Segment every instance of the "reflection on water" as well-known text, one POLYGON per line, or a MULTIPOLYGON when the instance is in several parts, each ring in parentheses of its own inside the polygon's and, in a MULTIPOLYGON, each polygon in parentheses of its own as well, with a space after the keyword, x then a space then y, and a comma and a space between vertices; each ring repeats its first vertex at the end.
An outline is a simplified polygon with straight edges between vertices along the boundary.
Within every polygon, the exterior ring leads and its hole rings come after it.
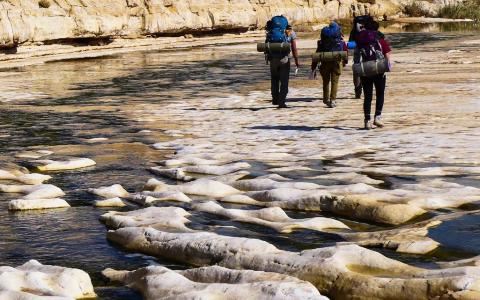
MULTIPOLYGON (((267 70, 261 57, 248 53, 241 47, 218 49, 208 47, 200 50, 162 53, 150 52, 134 53, 90 60, 73 60, 29 67, 0 73, 4 93, 0 94, 0 154, 3 160, 22 164, 26 162, 12 158, 16 152, 35 146, 52 150, 58 157, 67 156, 90 157, 98 163, 97 167, 85 170, 54 173, 51 183, 59 186, 67 192, 65 199, 74 206, 69 209, 30 213, 8 213, 6 201, 17 196, 0 194, 0 265, 16 266, 30 259, 38 259, 43 263, 81 268, 91 274, 99 294, 105 299, 137 299, 138 295, 129 290, 107 287, 99 272, 105 268, 133 269, 156 262, 176 269, 186 267, 141 255, 128 253, 106 242, 106 229, 97 219, 105 211, 91 206, 95 198, 85 191, 89 188, 120 183, 129 191, 139 190, 151 175, 145 169, 164 157, 165 153, 151 149, 152 143, 168 139, 166 131, 189 125, 186 119, 184 124, 174 123, 157 116, 160 121, 153 124, 144 122, 149 115, 138 115, 133 111, 160 111, 165 103, 187 101, 194 98, 222 96, 248 92, 259 87, 268 89, 267 70), (100 143, 88 143, 89 138, 104 137, 109 139, 100 143), (140 133, 147 128, 152 133, 140 133)), ((283 249, 295 251, 329 245, 339 240, 334 235, 303 230, 292 234, 279 234, 265 227, 235 222, 201 213, 193 213, 191 228, 212 231, 227 235, 261 238, 283 249)), ((447 248, 429 256, 400 255, 384 249, 377 249, 387 255, 417 265, 429 266, 440 257, 450 259, 471 255, 479 249, 479 229, 471 224, 478 224, 478 216, 469 216, 460 220, 449 222, 431 231, 431 236, 445 244, 447 248), (468 245, 462 244, 467 238, 477 242, 468 245), (453 231, 457 233, 452 236, 444 233, 453 231)), ((388 34, 394 47, 407 47, 426 42, 455 38, 457 33, 428 34, 424 33, 388 34)), ((340 219, 353 228, 360 230, 375 230, 380 226, 340 219)), ((293 219, 319 215, 311 213, 287 212, 293 219)), ((270 166, 257 164, 253 174, 259 175, 270 166)), ((388 185, 407 178, 385 178, 388 185)), ((312 161, 311 168, 322 169, 318 161, 312 161)), ((290 174, 290 177, 304 177, 318 174, 290 174)), ((301 35, 309 37, 313 33, 301 35)))

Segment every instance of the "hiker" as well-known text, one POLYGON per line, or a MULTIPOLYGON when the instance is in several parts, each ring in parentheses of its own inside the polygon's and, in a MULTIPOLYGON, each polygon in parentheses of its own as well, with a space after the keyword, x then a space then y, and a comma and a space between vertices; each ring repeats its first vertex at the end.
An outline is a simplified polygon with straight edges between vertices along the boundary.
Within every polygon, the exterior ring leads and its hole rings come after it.
POLYGON ((354 70, 361 69, 364 73, 360 78, 364 93, 364 102, 363 106, 364 112, 364 128, 368 130, 373 128, 373 125, 380 127, 385 127, 381 117, 384 103, 384 97, 386 85, 386 72, 390 71, 391 54, 391 50, 390 46, 384 38, 384 36, 378 32, 379 25, 377 21, 371 20, 365 24, 365 30, 361 31, 356 38, 357 45, 354 54, 354 70), (376 102, 374 120, 372 126, 371 115, 371 105, 373 98, 373 90, 374 86, 376 93, 376 102), (374 67, 371 68, 367 67, 370 65, 374 67), (360 66, 362 68, 356 68, 360 66))
POLYGON ((292 54, 294 59, 297 71, 299 67, 297 46, 296 43, 296 34, 288 23, 288 20, 283 16, 276 16, 267 22, 266 31, 267 29, 266 44, 279 43, 288 43, 290 46, 288 51, 266 51, 266 59, 270 64, 272 105, 278 105, 278 108, 287 108, 286 99, 288 92, 290 69, 292 54))
MULTIPOLYGON (((359 33, 365 29, 365 24, 368 22, 374 21, 372 17, 368 15, 361 15, 363 16, 358 16, 354 17, 352 29, 350 33, 349 40, 349 42, 357 42, 357 38, 359 33)), ((360 99, 362 94, 362 86, 361 82, 360 77, 354 74, 353 77, 354 88, 355 96, 356 99, 360 99)))
POLYGON ((321 39, 318 41, 316 53, 322 53, 321 58, 319 55, 319 60, 312 59, 311 72, 310 78, 316 78, 316 68, 320 60, 320 66, 319 68, 323 83, 323 103, 332 108, 336 107, 336 102, 339 79, 343 68, 348 62, 348 49, 346 44, 343 40, 343 36, 341 31, 341 27, 335 22, 331 22, 328 26, 324 27, 321 31, 321 39), (330 87, 330 81, 331 83, 331 90, 330 87))

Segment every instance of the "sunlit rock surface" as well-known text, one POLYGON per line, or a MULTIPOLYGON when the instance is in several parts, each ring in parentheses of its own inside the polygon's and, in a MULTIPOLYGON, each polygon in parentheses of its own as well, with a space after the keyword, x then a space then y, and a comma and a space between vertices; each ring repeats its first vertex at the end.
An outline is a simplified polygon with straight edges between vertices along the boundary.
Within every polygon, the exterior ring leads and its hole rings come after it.
POLYGON ((94 206, 99 207, 123 207, 127 205, 119 198, 117 197, 114 198, 110 198, 108 199, 95 201, 94 206))
POLYGON ((114 184, 114 185, 106 187, 94 188, 87 190, 91 193, 101 197, 108 198, 113 198, 117 197, 122 198, 128 197, 130 195, 129 192, 125 190, 122 186, 118 184, 114 184))
POLYGON ((76 299, 95 298, 96 296, 89 275, 84 271, 77 269, 65 268, 56 266, 42 265, 38 261, 32 260, 16 268, 4 266, 0 268, 0 298, 7 300, 13 300, 18 299, 25 300, 50 299, 59 300, 76 299))
POLYGON ((0 185, 0 192, 7 193, 20 193, 26 195, 22 198, 27 200, 34 199, 48 199, 60 197, 66 194, 59 188, 55 186, 50 184, 30 185, 0 185))
POLYGON ((148 227, 178 231, 191 231, 184 225, 190 221, 187 218, 190 214, 182 208, 168 207, 150 207, 147 208, 129 212, 120 212, 112 211, 101 216, 100 220, 102 220, 108 227, 116 229, 126 227, 148 227))
POLYGON ((212 201, 204 203, 196 204, 192 207, 195 210, 223 216, 231 219, 237 221, 257 224, 275 229, 277 231, 287 233, 297 229, 308 229, 322 231, 326 229, 348 229, 348 226, 339 221, 332 219, 319 217, 306 219, 295 219, 289 218, 285 212, 280 208, 267 208, 259 210, 226 209, 212 201))
POLYGON ((25 184, 33 185, 37 185, 41 184, 46 181, 50 180, 52 177, 48 175, 41 174, 35 173, 25 173, 18 171, 14 171, 0 170, 0 180, 7 180, 19 182, 25 184))
POLYGON ((58 171, 78 169, 89 167, 96 165, 96 162, 90 159, 86 158, 77 158, 68 160, 64 161, 44 160, 38 160, 31 162, 36 165, 36 169, 40 171, 58 171))
POLYGON ((290 299, 325 300, 329 298, 321 296, 317 289, 309 283, 296 278, 275 273, 253 271, 247 270, 233 270, 216 266, 188 270, 176 272, 164 267, 152 266, 133 271, 118 271, 110 269, 105 270, 101 273, 112 281, 120 282, 141 291, 145 299, 216 299, 268 299, 275 300, 290 299))
POLYGON ((323 293, 330 295, 332 298, 341 297, 349 299, 428 299, 449 295, 474 298, 480 296, 480 269, 476 267, 467 267, 433 270, 429 270, 413 267, 385 257, 379 253, 354 245, 348 245, 307 250, 300 252, 283 251, 264 241, 252 239, 222 236, 211 233, 167 233, 151 228, 130 227, 108 232, 108 239, 132 251, 137 251, 198 266, 217 264, 229 268, 238 268, 287 274, 312 283, 323 293))
POLYGON ((9 203, 9 210, 15 211, 22 210, 36 210, 47 209, 62 208, 71 207, 65 200, 57 198, 53 198, 51 199, 23 199, 11 200, 9 203))

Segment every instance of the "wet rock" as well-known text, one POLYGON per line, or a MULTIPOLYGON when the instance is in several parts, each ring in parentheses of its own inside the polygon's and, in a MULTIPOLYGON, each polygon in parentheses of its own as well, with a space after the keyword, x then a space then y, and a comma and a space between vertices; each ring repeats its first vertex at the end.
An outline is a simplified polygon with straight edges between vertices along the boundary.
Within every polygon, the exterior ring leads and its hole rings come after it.
POLYGON ((88 189, 89 192, 98 196, 106 198, 117 198, 115 197, 125 198, 129 196, 130 194, 129 192, 125 190, 122 186, 118 184, 113 184, 115 185, 103 187, 91 189, 88 189))
POLYGON ((26 195, 22 198, 28 200, 35 199, 50 199, 60 197, 66 194, 59 188, 53 185, 49 184, 41 184, 39 185, 0 185, 0 192, 7 193, 20 193, 26 195))
POLYGON ((276 299, 280 300, 286 299, 325 300, 314 286, 309 283, 296 278, 276 273, 245 270, 233 270, 216 266, 185 270, 176 272, 162 266, 150 266, 130 272, 107 269, 101 273, 112 281, 119 282, 141 291, 145 299, 204 299, 220 298, 225 299, 276 299))
POLYGON ((231 160, 219 160, 207 159, 199 157, 181 157, 183 158, 175 159, 171 159, 160 162, 161 165, 168 167, 174 167, 186 165, 193 165, 197 166, 204 165, 223 165, 231 162, 231 160))
POLYGON ((64 200, 59 198, 54 198, 52 199, 23 199, 11 200, 9 203, 9 210, 15 211, 26 210, 40 210, 45 209, 66 208, 71 206, 64 200))
POLYGON ((50 180, 52 177, 48 175, 46 175, 35 173, 23 173, 19 171, 16 172, 12 171, 0 170, 0 180, 9 180, 31 185, 37 185, 41 184, 46 181, 50 180))
POLYGON ((184 193, 188 195, 197 195, 215 197, 224 197, 229 195, 241 193, 240 191, 230 186, 220 182, 212 180, 206 179, 200 179, 187 183, 180 185, 168 185, 160 181, 154 179, 150 179, 147 183, 146 188, 155 192, 175 191, 184 193))
POLYGON ((232 186, 240 190, 247 191, 255 191, 268 190, 280 188, 287 188, 303 190, 311 190, 320 188, 321 186, 317 184, 305 182, 295 182, 291 181, 287 182, 277 182, 271 179, 266 178, 260 179, 255 178, 255 179, 242 180, 234 182, 232 186))
POLYGON ((58 171, 78 169, 89 167, 96 165, 96 162, 90 159, 86 158, 76 158, 78 159, 73 159, 65 161, 43 160, 37 160, 32 162, 36 165, 36 168, 40 171, 58 171))
POLYGON ((272 228, 279 232, 288 233, 298 229, 307 229, 321 231, 334 228, 339 229, 349 229, 349 227, 339 221, 332 219, 320 217, 305 219, 295 219, 289 218, 285 212, 280 208, 268 208, 256 210, 226 209, 219 205, 211 201, 208 202, 195 204, 191 207, 197 211, 205 212, 222 216, 229 218, 235 221, 251 223, 272 228))
POLYGON ((218 199, 219 201, 268 207, 279 207, 285 209, 312 211, 325 211, 334 213, 363 220, 389 224, 400 224, 408 221, 417 216, 424 214, 426 211, 418 207, 406 204, 384 202, 380 199, 358 196, 335 196, 324 190, 304 190, 281 188, 264 191, 249 192, 244 195, 235 194, 218 199))
POLYGON ((126 227, 150 227, 165 230, 184 231, 192 231, 184 225, 190 221, 186 217, 191 216, 188 212, 181 208, 171 207, 151 207, 147 208, 128 212, 122 212, 112 211, 105 214, 100 217, 100 220, 106 224, 110 228, 116 229, 126 227))
POLYGON ((191 181, 195 179, 195 178, 186 175, 184 170, 181 168, 166 169, 158 167, 151 167, 149 170, 153 173, 160 176, 176 180, 185 181, 191 181))
POLYGON ((30 159, 36 159, 53 154, 54 152, 46 150, 38 150, 36 151, 28 151, 22 152, 15 154, 15 157, 19 158, 30 159))
POLYGON ((158 192, 145 191, 140 193, 132 194, 126 199, 142 205, 147 205, 151 204, 155 202, 166 201, 174 201, 188 203, 192 201, 190 198, 183 193, 174 191, 158 192))
POLYGON ((4 299, 24 299, 28 300, 45 299, 53 299, 57 300, 64 299, 77 299, 94 298, 96 297, 89 275, 84 271, 77 269, 66 268, 55 266, 43 265, 34 260, 30 261, 16 268, 4 266, 0 268, 0 296, 4 299))
POLYGON ((231 164, 219 166, 210 165, 188 166, 182 168, 185 172, 212 175, 224 175, 236 172, 242 170, 250 168, 251 166, 250 164, 242 162, 231 164))
POLYGON ((356 173, 354 172, 350 172, 346 173, 329 173, 329 174, 312 177, 308 177, 308 179, 323 179, 340 181, 347 182, 353 184, 357 183, 372 184, 380 184, 385 183, 381 180, 376 180, 369 177, 365 175, 356 173))
POLYGON ((298 252, 283 251, 266 242, 254 239, 221 236, 211 233, 168 233, 149 228, 123 228, 115 231, 110 231, 107 236, 109 240, 121 245, 127 249, 198 266, 217 265, 228 268, 246 269, 287 274, 312 283, 323 293, 333 298, 358 299, 429 299, 446 296, 467 296, 471 299, 480 296, 480 269, 476 267, 468 267, 432 270, 413 267, 386 257, 373 251, 354 245, 341 245, 298 252))
POLYGON ((480 268, 480 256, 475 256, 475 257, 467 259, 460 260, 448 262, 438 262, 437 264, 444 268, 453 268, 457 267, 474 266, 479 266, 480 268))
POLYGON ((107 199, 105 200, 95 201, 94 206, 97 207, 123 207, 127 205, 119 198, 117 197, 114 198, 107 199))

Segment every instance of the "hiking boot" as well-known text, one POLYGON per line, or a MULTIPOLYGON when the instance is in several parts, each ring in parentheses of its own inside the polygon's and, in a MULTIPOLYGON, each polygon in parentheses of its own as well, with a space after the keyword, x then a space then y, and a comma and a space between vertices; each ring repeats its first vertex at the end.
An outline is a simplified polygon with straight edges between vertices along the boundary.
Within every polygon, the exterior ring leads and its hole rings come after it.
POLYGON ((290 108, 284 103, 278 105, 278 109, 286 108, 290 108))
POLYGON ((323 103, 328 106, 329 102, 327 99, 323 99, 323 103))
POLYGON ((373 129, 373 126, 371 121, 369 120, 365 120, 364 123, 364 128, 365 130, 369 130, 373 129))
POLYGON ((331 99, 333 100, 330 100, 330 104, 329 107, 334 108, 337 106, 336 100, 335 99, 331 99))
POLYGON ((272 99, 272 105, 278 105, 278 100, 274 99, 272 99))
POLYGON ((373 124, 378 127, 380 128, 384 127, 384 124, 381 116, 376 116, 374 119, 374 120, 373 124))

